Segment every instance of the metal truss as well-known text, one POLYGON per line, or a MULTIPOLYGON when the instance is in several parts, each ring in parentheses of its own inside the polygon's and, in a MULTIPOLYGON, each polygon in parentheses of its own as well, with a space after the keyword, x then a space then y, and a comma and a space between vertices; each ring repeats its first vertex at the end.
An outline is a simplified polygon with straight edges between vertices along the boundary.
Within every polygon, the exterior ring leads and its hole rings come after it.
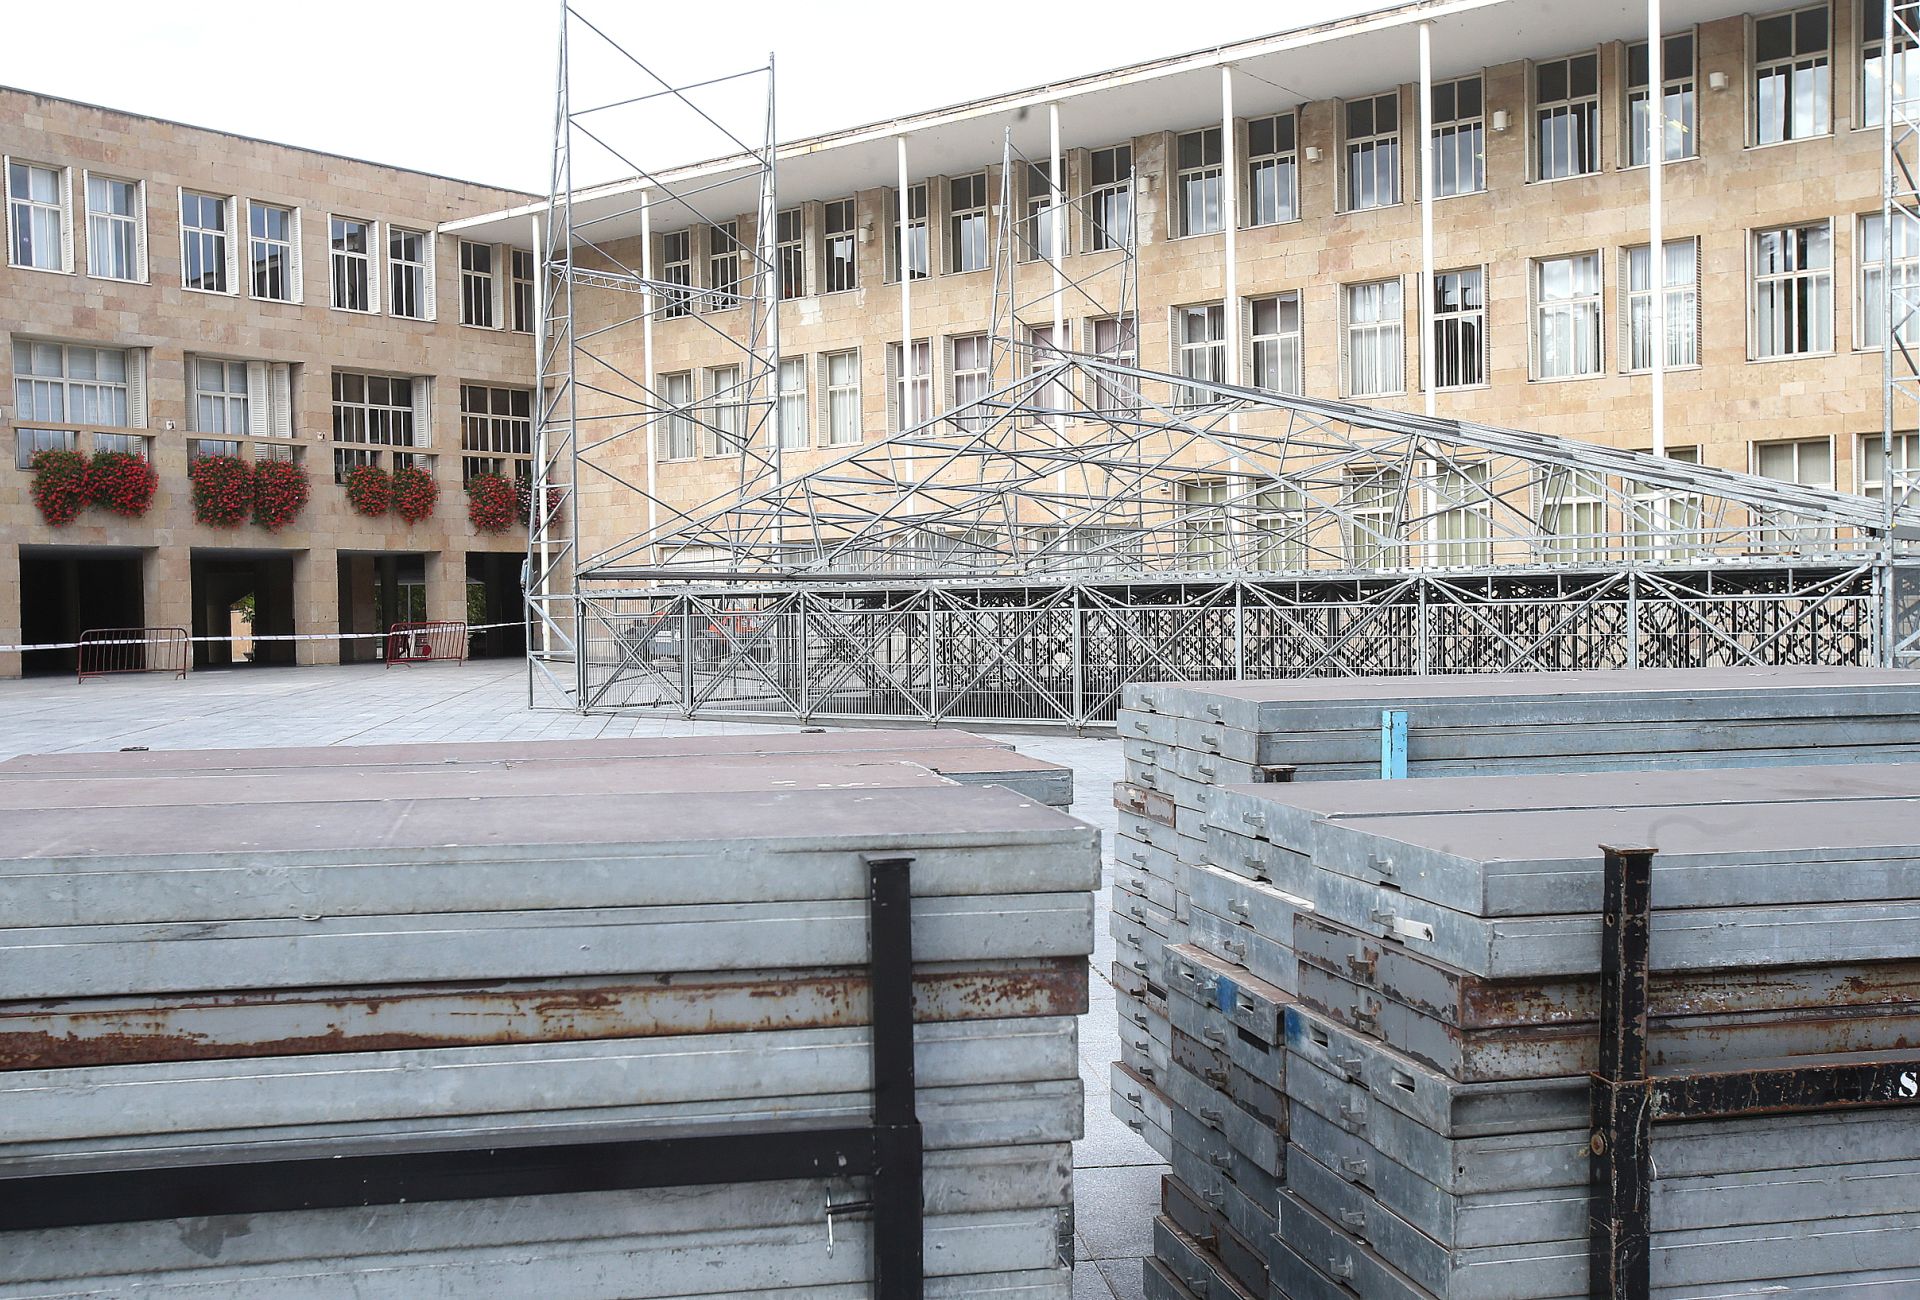
MULTIPOLYGON (((1877 477, 1883 511, 1883 531, 1891 546, 1901 520, 1912 506, 1920 469, 1914 443, 1920 440, 1920 346, 1920 279, 1912 268, 1920 247, 1920 76, 1915 75, 1920 52, 1920 0, 1890 0, 1883 7, 1878 79, 1883 131, 1883 200, 1878 255, 1882 271, 1883 299, 1879 322, 1883 354, 1883 425, 1877 477)), ((1905 664, 1920 662, 1920 621, 1913 618, 1913 607, 1920 598, 1908 570, 1889 563, 1889 598, 1883 605, 1881 634, 1889 648, 1889 661, 1905 664)))

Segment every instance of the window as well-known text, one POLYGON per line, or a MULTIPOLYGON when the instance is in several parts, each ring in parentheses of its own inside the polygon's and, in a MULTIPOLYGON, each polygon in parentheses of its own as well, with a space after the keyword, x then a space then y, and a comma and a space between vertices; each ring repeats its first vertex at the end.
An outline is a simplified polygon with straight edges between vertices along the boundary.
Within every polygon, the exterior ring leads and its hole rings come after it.
POLYGON ((778 377, 778 416, 780 424, 780 447, 787 450, 804 449, 809 446, 807 412, 808 399, 805 357, 787 357, 780 359, 778 377))
POLYGON ((1222 229, 1222 134, 1219 127, 1180 134, 1176 139, 1177 179, 1176 236, 1187 236, 1217 232, 1222 229))
POLYGON ((1432 480, 1431 561, 1441 567, 1473 567, 1491 564, 1491 507, 1488 495, 1490 468, 1486 463, 1437 466, 1432 480))
POLYGON ((858 286, 855 226, 855 205, 852 198, 824 204, 823 225, 824 292, 831 293, 852 290, 858 286))
MULTIPOLYGON (((1137 329, 1132 315, 1094 319, 1090 324, 1090 351, 1126 367, 1138 367, 1137 329)), ((1136 383, 1121 377, 1097 376, 1090 398, 1095 410, 1110 414, 1131 415, 1139 410, 1140 398, 1136 383)))
POLYGON ((1818 223, 1758 231, 1753 234, 1752 336, 1751 355, 1757 359, 1826 352, 1833 347, 1832 236, 1829 222, 1818 223))
POLYGON ((845 445, 859 442, 861 438, 861 424, 858 351, 849 350, 822 355, 821 362, 826 413, 825 433, 829 445, 845 445))
MULTIPOLYGON (((927 214, 927 186, 923 183, 909 187, 907 228, 908 248, 908 266, 912 279, 926 279, 930 272, 927 214)), ((893 214, 888 226, 889 280, 897 283, 900 277, 900 229, 898 211, 898 189, 889 191, 893 214)))
MULTIPOLYGON (((1752 443, 1753 473, 1778 480, 1824 489, 1833 487, 1833 445, 1829 438, 1809 439, 1752 443)), ((1800 546, 1815 545, 1832 538, 1831 527, 1803 522, 1800 517, 1784 513, 1767 516, 1768 525, 1761 530, 1761 538, 1770 544, 1800 546)))
POLYGON ((296 214, 292 209, 253 201, 249 206, 249 258, 251 295, 257 299, 290 302, 300 299, 298 267, 296 214))
POLYGON ((186 358, 189 427, 195 432, 236 437, 292 437, 291 367, 285 363, 232 360, 191 355, 186 358))
POLYGON ((145 427, 144 396, 138 390, 138 354, 126 350, 15 339, 13 347, 15 386, 15 421, 20 424, 52 423, 115 427, 145 427))
POLYGON ((142 187, 138 182, 88 175, 86 181, 89 274, 99 278, 127 281, 145 280, 142 187))
POLYGON ((914 340, 912 344, 910 373, 903 372, 901 364, 901 344, 889 343, 886 358, 889 399, 889 432, 896 432, 918 425, 932 413, 932 378, 931 345, 929 340, 914 340))
POLYGON ((150 460, 150 438, 135 434, 94 433, 91 437, 92 450, 96 453, 113 453, 130 455, 144 461, 150 460))
POLYGON ((667 232, 662 237, 662 278, 666 287, 661 315, 665 320, 686 316, 691 310, 692 261, 690 230, 667 232))
MULTIPOLYGON (((1893 478, 1897 501, 1903 502, 1914 488, 1916 472, 1920 467, 1920 432, 1895 433, 1892 445, 1893 455, 1893 478)), ((1860 494, 1877 500, 1883 493, 1882 437, 1879 433, 1861 437, 1856 463, 1860 494)))
POLYGON ((1302 392, 1302 342, 1299 293, 1288 293, 1251 299, 1248 304, 1250 332, 1250 361, 1253 386, 1270 391, 1297 394, 1302 392))
POLYGON ((967 272, 985 268, 988 260, 987 178, 984 172, 949 180, 949 246, 950 269, 954 272, 967 272))
POLYGON ((1345 501, 1347 519, 1345 528, 1347 559, 1353 567, 1361 569, 1397 568, 1404 566, 1404 549, 1400 539, 1402 476, 1398 469, 1383 466, 1358 468, 1348 473, 1345 501))
POLYGON ((1544 181, 1594 173, 1598 170, 1598 56, 1590 53, 1537 63, 1534 68, 1535 112, 1535 179, 1544 181))
POLYGON ((1089 190, 1087 206, 1089 224, 1087 244, 1090 251, 1110 251, 1132 246, 1133 238, 1132 188, 1132 160, 1130 144, 1092 151, 1089 160, 1089 190))
MULTIPOLYGON (((952 406, 958 411, 985 397, 989 391, 990 377, 990 357, 988 336, 983 333, 953 338, 950 342, 949 370, 952 384, 952 406)), ((993 417, 989 410, 964 411, 958 418, 962 428, 974 430, 985 428, 993 417)))
MULTIPOLYGON (((1029 375, 1036 375, 1059 365, 1065 358, 1065 351, 1055 336, 1055 329, 1051 325, 1030 327, 1028 331, 1029 355, 1029 375)), ((1045 411, 1063 413, 1071 409, 1070 391, 1064 379, 1057 378, 1033 393, 1035 405, 1045 411)))
POLYGON ((1253 567, 1266 571, 1303 571, 1307 568, 1306 531, 1309 519, 1303 494, 1291 487, 1275 487, 1254 493, 1249 520, 1253 567))
POLYGON ((669 409, 661 422, 657 448, 657 456, 663 460, 687 459, 696 455, 698 450, 695 423, 690 411, 694 401, 692 372, 663 374, 660 379, 660 392, 662 400, 669 409))
POLYGON ((1433 382, 1436 388, 1445 389, 1475 386, 1486 382, 1486 357, 1484 271, 1480 267, 1438 272, 1434 275, 1432 313, 1433 382))
POLYGON ((1230 553, 1227 506, 1231 499, 1231 488, 1223 479, 1180 483, 1180 533, 1182 554, 1195 563, 1187 567, 1205 569, 1227 567, 1230 553))
POLYGON ((509 326, 514 332, 534 332, 536 316, 535 273, 535 260, 532 250, 510 249, 509 254, 510 313, 509 326))
POLYGON ((1476 75, 1432 86, 1432 118, 1434 161, 1434 194, 1440 197, 1482 192, 1486 187, 1483 77, 1476 75))
POLYGON ((1259 226, 1291 221, 1298 217, 1298 177, 1294 114, 1287 114, 1251 120, 1247 123, 1248 152, 1247 171, 1247 225, 1259 226))
MULTIPOLYGON (((1879 212, 1860 217, 1856 260, 1860 269, 1856 337, 1861 348, 1878 348, 1883 344, 1888 313, 1884 234, 1886 228, 1879 212)), ((1897 211, 1893 228, 1894 310, 1904 318, 1920 298, 1920 227, 1911 215, 1897 211)), ((1909 343, 1916 337, 1916 325, 1910 320, 1902 319, 1896 338, 1909 343)))
POLYGON ((332 282, 332 306, 339 309, 364 312, 373 311, 373 281, 370 252, 373 242, 372 222, 353 218, 335 216, 330 218, 330 251, 332 282))
POLYGON ((532 390, 467 384, 460 385, 461 418, 462 480, 464 484, 480 473, 504 473, 511 457, 514 477, 526 477, 525 467, 530 465, 532 438, 532 390))
MULTIPOLYGON (((1050 261, 1055 255, 1055 235, 1057 210, 1052 200, 1051 163, 1028 163, 1026 170, 1025 209, 1020 230, 1021 245, 1020 261, 1050 261)), ((1062 186, 1066 182, 1063 167, 1062 186)), ((1067 251, 1062 244, 1061 253, 1067 251)))
POLYGON ((31 470, 34 456, 44 451, 73 451, 77 449, 77 434, 71 430, 54 430, 22 427, 17 429, 17 446, 16 467, 21 470, 31 470))
POLYGON ((199 460, 214 457, 223 457, 236 458, 240 456, 242 445, 241 441, 232 439, 218 439, 192 438, 187 440, 186 446, 189 465, 199 460))
MULTIPOLYGON (((1664 366, 1670 368, 1698 365, 1699 310, 1698 241, 1687 239, 1665 243, 1663 277, 1666 347, 1664 366)), ((1627 365, 1630 370, 1650 370, 1654 359, 1653 286, 1650 246, 1642 245, 1625 249, 1624 264, 1627 304, 1627 365)))
POLYGON ((1605 477, 1588 471, 1553 468, 1547 470, 1542 485, 1541 528, 1550 539, 1544 548, 1548 555, 1580 562, 1598 562, 1606 557, 1608 546, 1605 477))
POLYGON ((416 402, 424 403, 425 385, 423 380, 337 371, 332 374, 332 404, 335 482, 341 482, 349 470, 361 464, 379 464, 379 447, 407 448, 426 441, 415 434, 424 431, 424 420, 418 417, 416 402))
POLYGON ((1753 88, 1754 142, 1762 145, 1826 134, 1829 130, 1830 92, 1829 12, 1825 3, 1795 11, 1753 20, 1753 88))
POLYGON ((251 457, 256 462, 298 463, 301 448, 285 443, 253 443, 251 449, 251 457))
POLYGON ((492 245, 467 241, 460 241, 462 300, 461 322, 466 325, 492 328, 494 324, 494 249, 492 245))
POLYGON ((55 271, 67 271, 69 263, 66 184, 63 170, 9 159, 7 171, 8 199, 9 259, 12 266, 55 271))
POLYGON ((249 432, 249 394, 246 362, 195 357, 191 365, 192 407, 192 428, 199 433, 241 435, 249 432))
MULTIPOLYGON (((1855 117, 1860 126, 1876 126, 1882 122, 1885 66, 1884 47, 1886 13, 1883 0, 1860 0, 1861 28, 1861 72, 1860 105, 1855 117)), ((1912 79, 1915 70, 1913 38, 1908 34, 1920 21, 1920 0, 1897 0, 1895 11, 1896 20, 1893 94, 1897 98, 1907 98, 1914 93, 1912 79)))
POLYGON ((229 199, 183 191, 181 198, 182 284, 187 288, 213 292, 228 292, 228 239, 227 220, 229 199))
POLYGON ((706 370, 707 405, 704 421, 707 427, 707 456, 729 456, 738 454, 745 445, 746 425, 746 397, 738 364, 711 368, 706 370))
POLYGON ((1398 278, 1343 286, 1344 337, 1346 394, 1353 397, 1383 396, 1404 391, 1404 339, 1402 286, 1398 278))
POLYGON ((1345 207, 1349 212, 1391 206, 1400 202, 1398 92, 1389 92, 1378 96, 1345 102, 1343 115, 1344 139, 1345 207))
POLYGON ((737 221, 728 221, 708 226, 707 299, 710 310, 721 310, 739 305, 741 280, 741 247, 739 242, 737 221))
POLYGON ((1601 301, 1601 267, 1597 252, 1536 260, 1533 264, 1535 379, 1560 379, 1598 375, 1602 368, 1601 301))
POLYGON ((805 295, 804 270, 804 223, 801 209, 795 208, 779 212, 776 221, 777 261, 779 276, 779 295, 782 300, 796 299, 805 295))
POLYGON ((432 275, 429 265, 430 236, 425 233, 389 226, 389 280, 390 308, 393 315, 413 319, 432 319, 434 299, 432 275))
MULTIPOLYGON (((1663 38, 1664 127, 1665 132, 1663 161, 1675 161, 1697 156, 1694 35, 1690 32, 1663 38)), ((1647 164, 1650 97, 1648 43, 1643 41, 1626 46, 1627 90, 1626 156, 1628 167, 1647 164)))
MULTIPOLYGON (((1174 321, 1177 370, 1186 377, 1219 383, 1226 382, 1226 361, 1224 305, 1219 303, 1174 308, 1174 321)), ((1198 407, 1214 399, 1206 390, 1182 387, 1176 395, 1177 405, 1198 407)))
MULTIPOLYGON (((1640 560, 1687 559, 1701 546, 1706 504, 1699 494, 1652 487, 1637 483, 1630 485, 1632 503, 1625 530, 1629 538, 1629 558, 1640 560)), ((1698 446, 1668 447, 1666 458, 1682 464, 1699 465, 1701 461, 1698 446)), ((1644 454, 1650 449, 1638 448, 1644 454)))

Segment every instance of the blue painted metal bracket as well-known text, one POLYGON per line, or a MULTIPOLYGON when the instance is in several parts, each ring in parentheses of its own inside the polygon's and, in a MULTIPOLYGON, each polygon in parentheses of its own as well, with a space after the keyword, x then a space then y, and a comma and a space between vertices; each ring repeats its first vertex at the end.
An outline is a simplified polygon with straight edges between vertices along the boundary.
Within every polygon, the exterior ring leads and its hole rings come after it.
POLYGON ((1381 716, 1380 739, 1380 779, 1405 779, 1408 775, 1408 713, 1403 710, 1383 710, 1381 716))

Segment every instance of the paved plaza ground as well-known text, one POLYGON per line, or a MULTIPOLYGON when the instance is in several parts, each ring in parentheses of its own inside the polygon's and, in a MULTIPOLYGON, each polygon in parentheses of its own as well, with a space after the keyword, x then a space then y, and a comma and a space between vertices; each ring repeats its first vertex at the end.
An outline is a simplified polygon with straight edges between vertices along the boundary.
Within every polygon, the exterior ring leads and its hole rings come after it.
MULTIPOLYGON (((506 660, 396 668, 369 666, 246 669, 196 673, 183 680, 141 676, 75 682, 69 677, 0 681, 0 759, 20 754, 126 748, 168 749, 734 734, 780 729, 746 724, 690 722, 670 716, 592 717, 529 710, 524 665, 506 660)), ((1143 1142, 1109 1113, 1109 1064, 1119 1056, 1114 991, 1108 976, 1113 952, 1107 925, 1109 875, 1098 892, 1090 1013, 1080 1026, 1081 1071, 1086 1093, 1086 1136, 1075 1145, 1078 1264, 1074 1300, 1125 1300, 1142 1295, 1140 1257, 1151 1252, 1151 1225, 1164 1166, 1143 1142)), ((1032 756, 1071 766, 1075 772, 1075 814, 1099 828, 1110 852, 1116 824, 1110 791, 1122 768, 1120 745, 1112 739, 1026 734, 1002 737, 1032 756)))

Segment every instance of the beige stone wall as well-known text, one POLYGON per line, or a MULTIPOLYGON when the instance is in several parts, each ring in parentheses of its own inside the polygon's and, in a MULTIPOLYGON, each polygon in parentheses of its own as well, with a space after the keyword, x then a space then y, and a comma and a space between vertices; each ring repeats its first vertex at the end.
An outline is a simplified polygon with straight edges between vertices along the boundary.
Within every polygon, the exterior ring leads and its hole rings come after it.
MULTIPOLYGON (((338 212, 385 223, 432 231, 441 222, 527 201, 510 192, 12 91, 0 91, 0 153, 72 170, 76 268, 70 274, 0 266, 0 368, 6 371, 0 409, 0 645, 19 639, 19 546, 135 547, 145 550, 146 620, 158 624, 189 624, 188 558, 191 553, 241 549, 295 553, 296 631, 324 634, 338 630, 337 554, 366 551, 427 553, 430 607, 437 616, 464 617, 465 557, 469 551, 521 551, 525 533, 479 534, 469 525, 461 482, 459 383, 530 386, 535 366, 531 334, 461 326, 458 241, 436 237, 436 321, 418 321, 381 314, 331 309, 327 219, 338 212), (94 508, 63 529, 49 528, 30 502, 28 473, 14 468, 17 412, 12 371, 15 336, 147 350, 148 428, 160 492, 146 516, 128 522, 94 508), (195 353, 294 365, 292 432, 312 484, 312 500, 296 523, 275 534, 253 526, 215 530, 192 520, 187 477, 188 403, 186 356, 195 353), (441 494, 435 516, 419 525, 357 517, 332 479, 331 372, 337 368, 433 378, 429 442, 441 494), (301 209, 304 301, 294 304, 255 300, 246 291, 243 253, 240 293, 216 294, 182 288, 178 198, 181 187, 241 199, 256 199, 301 209), (82 174, 86 169, 145 183, 147 282, 121 283, 88 275, 82 174)), ((302 661, 332 661, 337 644, 301 642, 302 661)), ((18 671, 17 656, 0 655, 0 674, 18 671)))

